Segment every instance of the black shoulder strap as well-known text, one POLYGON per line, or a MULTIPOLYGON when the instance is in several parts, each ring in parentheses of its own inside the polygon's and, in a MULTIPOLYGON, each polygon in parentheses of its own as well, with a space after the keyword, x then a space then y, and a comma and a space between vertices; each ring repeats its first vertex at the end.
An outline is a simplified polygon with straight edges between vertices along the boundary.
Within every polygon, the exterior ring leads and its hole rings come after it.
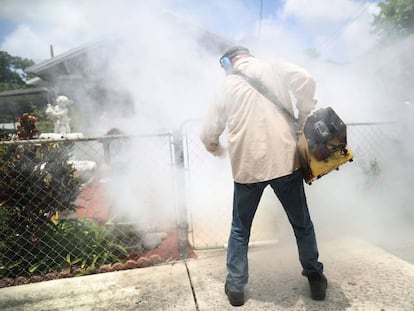
POLYGON ((252 78, 250 77, 238 70, 235 70, 231 73, 241 77, 245 80, 255 89, 266 98, 270 101, 281 110, 290 118, 294 121, 296 121, 296 119, 279 100, 279 99, 268 90, 265 85, 264 85, 257 79, 252 78))

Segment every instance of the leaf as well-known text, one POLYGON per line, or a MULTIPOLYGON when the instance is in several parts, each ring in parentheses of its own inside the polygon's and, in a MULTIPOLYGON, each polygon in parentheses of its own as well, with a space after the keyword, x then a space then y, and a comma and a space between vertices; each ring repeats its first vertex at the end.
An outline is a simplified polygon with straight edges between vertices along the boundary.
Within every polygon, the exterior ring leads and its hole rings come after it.
POLYGON ((42 263, 40 262, 32 266, 27 270, 31 273, 32 273, 37 270, 37 269, 42 263))
POLYGON ((129 253, 127 249, 123 246, 119 244, 111 242, 111 243, 108 244, 109 247, 111 247, 119 249, 124 255, 128 255, 129 253))
POLYGON ((74 265, 80 262, 81 261, 83 260, 80 258, 78 258, 76 259, 73 261, 72 260, 72 265, 74 265))
POLYGON ((94 258, 90 266, 92 270, 93 268, 94 270, 97 261, 99 257, 100 256, 98 256, 95 254, 93 254, 93 258, 94 258))
POLYGON ((22 263, 22 260, 18 260, 20 261, 17 261, 8 266, 9 269, 11 269, 18 266, 22 263))
POLYGON ((81 268, 84 269, 85 268, 87 260, 87 258, 86 258, 82 261, 81 268))

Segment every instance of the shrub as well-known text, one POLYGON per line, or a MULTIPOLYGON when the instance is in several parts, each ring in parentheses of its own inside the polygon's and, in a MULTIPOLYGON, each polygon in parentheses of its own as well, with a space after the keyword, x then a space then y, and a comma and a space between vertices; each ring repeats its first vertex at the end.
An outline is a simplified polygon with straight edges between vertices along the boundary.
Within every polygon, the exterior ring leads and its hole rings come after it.
POLYGON ((34 116, 27 114, 29 113, 24 113, 23 115, 18 118, 17 133, 19 139, 22 140, 32 139, 36 138, 38 134, 38 130, 36 127, 37 118, 34 116))
POLYGON ((130 239, 139 237, 130 233, 120 234, 118 226, 103 227, 88 219, 63 219, 60 215, 64 212, 74 212, 78 208, 74 203, 80 191, 80 180, 75 177, 75 170, 68 162, 72 143, 66 141, 58 143, 6 144, 0 146, 0 277, 11 277, 41 275, 66 268, 72 273, 77 269, 81 269, 81 274, 91 272, 100 265, 125 260, 129 252, 123 247, 130 239))
POLYGON ((38 251, 33 258, 33 264, 29 269, 29 273, 43 274, 51 270, 57 271, 67 267, 72 274, 77 268, 81 269, 80 275, 92 272, 102 264, 111 263, 124 260, 128 254, 127 250, 122 246, 113 242, 110 231, 89 219, 64 219, 51 222, 47 225, 47 231, 43 238, 38 241, 38 251))
POLYGON ((75 210, 76 206, 72 203, 76 200, 80 190, 80 182, 74 175, 75 169, 67 163, 70 147, 67 142, 56 144, 13 144, 0 146, 0 229, 0 242, 0 265, 2 273, 12 276, 16 276, 27 272, 34 263, 33 261, 36 254, 42 250, 38 247, 48 231, 52 223, 51 218, 57 211, 70 210, 75 210))

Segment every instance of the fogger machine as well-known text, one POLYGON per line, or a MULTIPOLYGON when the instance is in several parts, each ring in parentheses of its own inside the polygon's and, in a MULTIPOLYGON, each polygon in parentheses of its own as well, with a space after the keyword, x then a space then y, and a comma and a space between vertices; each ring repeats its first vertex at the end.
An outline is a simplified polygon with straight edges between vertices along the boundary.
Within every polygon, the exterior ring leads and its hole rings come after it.
POLYGON ((305 182, 309 184, 326 174, 334 170, 338 170, 340 165, 353 161, 353 155, 347 144, 347 129, 345 124, 330 106, 326 108, 322 108, 312 113, 306 120, 303 131, 298 141, 299 156, 305 182))

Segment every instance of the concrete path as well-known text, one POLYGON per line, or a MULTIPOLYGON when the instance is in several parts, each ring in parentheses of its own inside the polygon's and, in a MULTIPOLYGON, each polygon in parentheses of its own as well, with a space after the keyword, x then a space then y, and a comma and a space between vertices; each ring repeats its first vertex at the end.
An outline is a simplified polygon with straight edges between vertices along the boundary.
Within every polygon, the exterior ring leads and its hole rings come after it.
MULTIPOLYGON (((326 301, 320 302, 312 301, 309 297, 309 289, 306 278, 301 276, 295 247, 279 245, 266 248, 252 248, 249 253, 250 277, 249 284, 246 290, 246 304, 236 310, 294 310, 337 311, 348 310, 407 311, 414 310, 414 265, 397 257, 386 251, 359 239, 343 239, 320 244, 321 260, 324 264, 329 283, 326 301)), ((0 289, 0 311, 25 310, 75 310, 79 311, 90 310, 235 310, 229 304, 224 293, 223 282, 226 274, 224 250, 198 252, 199 258, 167 265, 117 272, 37 283, 0 289)), ((406 253, 414 254, 414 245, 407 246, 406 253)))

